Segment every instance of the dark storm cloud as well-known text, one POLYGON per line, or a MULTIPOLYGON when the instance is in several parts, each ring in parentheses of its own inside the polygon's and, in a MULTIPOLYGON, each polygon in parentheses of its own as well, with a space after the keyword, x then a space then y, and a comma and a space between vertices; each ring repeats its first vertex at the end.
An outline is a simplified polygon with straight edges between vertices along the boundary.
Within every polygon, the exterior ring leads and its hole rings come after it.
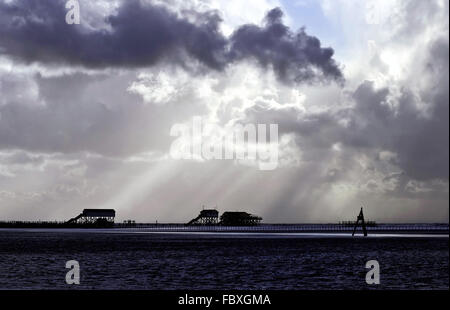
POLYGON ((267 14, 264 27, 260 27, 255 25, 246 25, 242 26, 235 31, 231 38, 231 54, 233 59, 255 58, 263 67, 272 66, 279 78, 285 81, 305 81, 314 79, 318 75, 317 68, 323 76, 338 80, 342 79, 342 74, 332 57, 334 53, 333 48, 322 48, 319 40, 315 37, 307 35, 304 29, 296 33, 292 33, 289 28, 282 23, 283 12, 278 8, 272 10, 267 14))
POLYGON ((175 14, 160 6, 142 6, 139 1, 126 1, 119 9, 117 15, 107 17, 106 22, 111 26, 112 31, 103 30, 89 31, 78 26, 65 24, 65 16, 67 11, 64 6, 65 1, 53 0, 29 1, 19 0, 10 4, 0 3, 0 35, 0 44, 7 54, 18 57, 28 62, 36 61, 49 62, 64 62, 83 65, 89 67, 122 66, 147 66, 152 65, 166 57, 172 56, 172 60, 177 59, 179 52, 186 52, 209 67, 218 68, 222 66, 220 58, 213 53, 222 51, 227 41, 218 33, 219 17, 213 13, 205 14, 198 14, 199 24, 191 23, 184 19, 178 18, 175 14))
POLYGON ((404 90, 399 100, 399 106, 397 111, 389 111, 385 102, 377 99, 381 91, 374 90, 372 84, 367 82, 358 88, 354 96, 357 102, 355 120, 350 129, 351 135, 348 135, 347 144, 352 145, 357 141, 369 147, 377 147, 394 152, 397 156, 395 163, 410 177, 417 180, 442 179, 448 180, 449 176, 449 126, 448 90, 446 95, 441 94, 446 97, 447 103, 434 96, 430 116, 425 117, 414 108, 414 95, 408 90, 404 90), (366 94, 372 96, 372 100, 363 101, 360 96, 366 94), (359 123, 356 118, 360 119, 359 123))
POLYGON ((342 75, 337 65, 332 58, 334 51, 330 48, 322 48, 319 39, 308 35, 302 30, 295 34, 281 22, 282 12, 277 8, 272 10, 267 14, 264 27, 253 25, 245 25, 237 29, 229 39, 223 36, 219 30, 221 20, 217 12, 213 11, 203 13, 189 12, 190 19, 180 17, 161 6, 144 4, 136 0, 124 1, 115 14, 107 17, 105 21, 112 30, 89 30, 80 26, 66 24, 64 1, 54 0, 29 1, 18 0, 9 4, 0 2, 0 52, 17 58, 27 62, 64 63, 96 68, 109 67, 133 67, 150 66, 163 61, 189 67, 192 59, 213 70, 222 70, 230 63, 247 59, 256 59, 258 63, 264 67, 271 66, 282 81, 310 81, 323 78, 342 79, 342 75))

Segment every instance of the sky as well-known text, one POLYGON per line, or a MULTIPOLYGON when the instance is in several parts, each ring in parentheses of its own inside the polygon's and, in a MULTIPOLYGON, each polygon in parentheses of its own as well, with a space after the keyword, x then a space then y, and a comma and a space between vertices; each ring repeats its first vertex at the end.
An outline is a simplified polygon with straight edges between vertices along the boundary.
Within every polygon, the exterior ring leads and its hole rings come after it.
POLYGON ((197 215, 203 206, 223 211, 245 211, 261 216, 264 222, 296 223, 335 222, 354 219, 363 205, 366 219, 381 222, 448 222, 449 198, 449 3, 444 0, 248 0, 168 0, 80 0, 80 24, 67 24, 66 0, 0 0, 0 220, 65 220, 77 215, 83 208, 115 208, 118 221, 131 219, 141 222, 186 222, 197 215), (195 116, 222 129, 239 124, 278 124, 278 163, 274 170, 260 170, 254 161, 194 158, 178 159, 171 156, 175 138, 170 133, 175 124, 190 126, 195 116))

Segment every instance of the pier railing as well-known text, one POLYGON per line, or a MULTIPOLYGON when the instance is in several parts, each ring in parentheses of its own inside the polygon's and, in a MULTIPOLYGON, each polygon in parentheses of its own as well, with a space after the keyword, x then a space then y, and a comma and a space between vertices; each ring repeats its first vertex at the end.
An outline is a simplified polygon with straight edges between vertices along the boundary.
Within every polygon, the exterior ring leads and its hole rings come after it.
MULTIPOLYGON (((342 222, 340 223, 318 224, 272 224, 268 223, 251 226, 232 226, 210 225, 194 225, 188 226, 184 224, 176 223, 116 223, 110 228, 119 229, 123 229, 141 231, 139 230, 162 232, 275 232, 283 233, 296 232, 340 232, 344 233, 353 231, 353 226, 348 222, 342 222)), ((449 224, 433 223, 387 224, 378 224, 367 226, 368 232, 376 233, 401 232, 422 233, 449 234, 449 224)), ((106 228, 104 227, 96 227, 92 225, 88 225, 68 224, 67 222, 53 221, 0 221, 0 228, 106 228)), ((362 229, 359 227, 357 233, 362 229)))
MULTIPOLYGON (((209 225, 187 226, 183 224, 141 224, 137 223, 132 225, 120 224, 115 224, 114 228, 120 228, 153 231, 169 231, 204 232, 208 231, 213 232, 220 232, 224 231, 231 232, 281 232, 351 232, 354 227, 346 223, 334 224, 263 224, 252 226, 231 226, 209 225)), ((449 224, 377 224, 366 227, 368 231, 377 232, 412 232, 449 233, 449 224)))

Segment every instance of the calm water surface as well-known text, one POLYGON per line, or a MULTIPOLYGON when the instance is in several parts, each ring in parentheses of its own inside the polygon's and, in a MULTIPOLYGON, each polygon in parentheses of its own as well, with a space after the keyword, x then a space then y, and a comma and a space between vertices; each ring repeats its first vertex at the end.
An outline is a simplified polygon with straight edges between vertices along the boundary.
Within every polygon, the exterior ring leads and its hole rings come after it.
POLYGON ((381 283, 376 289, 449 289, 449 245, 448 236, 443 238, 421 237, 398 237, 354 238, 330 236, 316 236, 250 235, 119 233, 69 231, 25 231, 1 230, 0 235, 0 289, 74 289, 65 283, 65 262, 69 260, 79 260, 81 271, 81 284, 75 287, 81 289, 374 289, 365 283, 365 263, 369 260, 378 259, 381 271, 381 283))

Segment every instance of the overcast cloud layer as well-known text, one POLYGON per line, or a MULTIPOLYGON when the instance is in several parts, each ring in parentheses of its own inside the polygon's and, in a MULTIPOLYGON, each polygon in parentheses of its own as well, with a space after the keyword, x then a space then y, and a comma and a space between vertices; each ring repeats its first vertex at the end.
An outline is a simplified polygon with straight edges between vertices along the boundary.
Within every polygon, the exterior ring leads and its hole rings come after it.
POLYGON ((395 222, 448 222, 449 184, 449 50, 447 1, 393 0, 387 10, 370 1, 364 6, 352 1, 306 1, 300 6, 288 9, 283 2, 268 1, 248 2, 248 10, 230 11, 237 3, 214 1, 81 1, 81 25, 65 24, 65 1, 0 0, 0 218, 5 219, 68 219, 84 208, 116 208, 120 220, 131 218, 139 221, 184 222, 194 216, 203 205, 225 210, 245 210, 262 216, 266 222, 333 222, 352 219, 363 204, 369 220, 395 222), (255 165, 221 160, 204 161, 172 160, 168 155, 173 138, 169 134, 174 123, 190 124, 193 116, 200 116, 220 126, 232 123, 278 123, 280 136, 280 160, 278 168, 272 171, 259 171, 255 165), (320 5, 322 24, 334 26, 324 31, 334 32, 333 46, 328 46, 298 18, 298 10, 312 10, 312 5, 320 5))

